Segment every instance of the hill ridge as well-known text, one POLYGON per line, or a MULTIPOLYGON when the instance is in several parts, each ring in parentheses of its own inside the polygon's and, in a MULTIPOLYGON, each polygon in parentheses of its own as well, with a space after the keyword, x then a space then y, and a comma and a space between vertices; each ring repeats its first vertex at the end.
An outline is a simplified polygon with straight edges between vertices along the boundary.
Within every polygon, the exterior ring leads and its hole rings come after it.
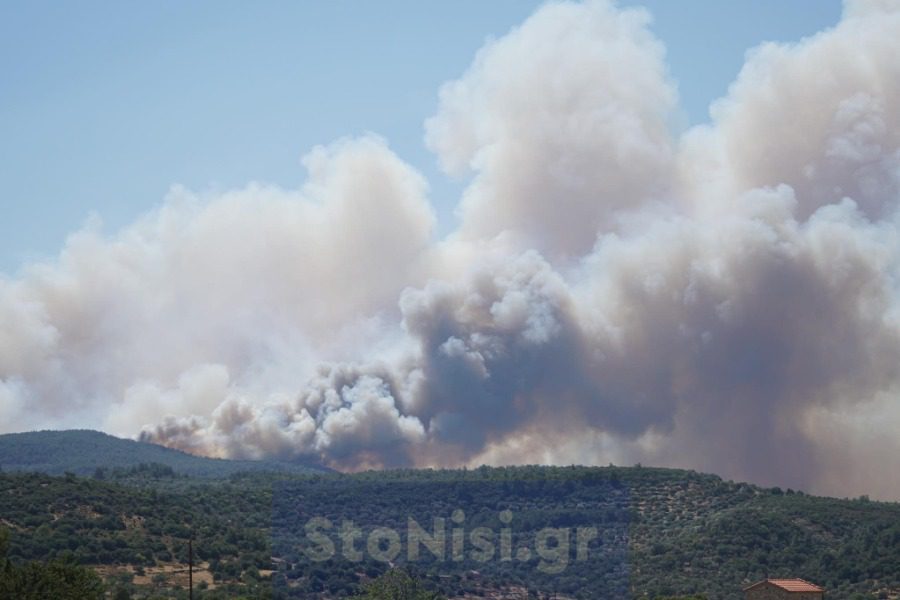
POLYGON ((32 471, 55 475, 70 472, 79 475, 92 475, 97 468, 130 468, 142 464, 156 463, 170 467, 177 473, 202 478, 220 478, 244 471, 266 471, 290 473, 330 472, 328 468, 298 461, 276 460, 239 460, 204 457, 148 442, 122 438, 104 432, 88 429, 71 429, 67 430, 45 430, 0 434, 0 468, 9 471, 32 471))

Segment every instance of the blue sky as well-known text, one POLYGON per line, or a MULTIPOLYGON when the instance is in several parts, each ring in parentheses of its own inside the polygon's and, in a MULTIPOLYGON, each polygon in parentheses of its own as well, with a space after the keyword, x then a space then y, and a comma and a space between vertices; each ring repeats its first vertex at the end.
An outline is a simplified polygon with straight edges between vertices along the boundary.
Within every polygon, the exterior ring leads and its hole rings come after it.
MULTIPOLYGON (((436 111, 439 84, 462 73, 487 37, 502 35, 541 4, 533 0, 333 2, 50 2, 5 1, 0 8, 0 273, 12 274, 27 261, 55 255, 67 235, 93 214, 100 215, 106 231, 113 231, 159 203, 171 185, 178 183, 197 190, 236 187, 256 179, 293 188, 306 176, 298 160, 312 146, 370 130, 387 138, 393 150, 427 176, 443 233, 454 227, 453 207, 464 183, 444 177, 423 142, 422 121, 436 111)), ((655 16, 654 30, 667 46, 670 68, 679 85, 685 125, 706 121, 708 102, 722 95, 740 68, 745 50, 765 40, 792 41, 835 24, 842 10, 837 0, 749 1, 665 0, 622 3, 646 5, 655 16)))

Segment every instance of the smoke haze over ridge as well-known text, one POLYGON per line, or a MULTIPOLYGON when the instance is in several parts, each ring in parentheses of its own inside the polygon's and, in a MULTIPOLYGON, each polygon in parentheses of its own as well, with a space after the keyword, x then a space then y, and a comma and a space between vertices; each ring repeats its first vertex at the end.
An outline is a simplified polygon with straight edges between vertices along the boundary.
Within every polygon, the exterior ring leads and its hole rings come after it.
POLYGON ((438 241, 427 181, 375 135, 336 141, 306 155, 307 182, 297 191, 262 184, 204 196, 176 186, 158 209, 110 236, 91 224, 72 234, 56 260, 25 266, 14 278, 0 279, 0 422, 7 431, 46 427, 90 426, 203 454, 232 457, 311 456, 337 468, 524 463, 652 463, 700 469, 734 478, 830 493, 900 498, 900 483, 887 475, 900 467, 900 288, 900 3, 889 0, 855 0, 835 27, 794 44, 765 44, 752 50, 727 95, 713 104, 710 123, 673 134, 678 94, 646 12, 600 1, 546 4, 519 27, 482 47, 465 73, 439 90, 439 111, 424 124, 426 140, 447 172, 471 178, 458 207, 460 227, 438 241))

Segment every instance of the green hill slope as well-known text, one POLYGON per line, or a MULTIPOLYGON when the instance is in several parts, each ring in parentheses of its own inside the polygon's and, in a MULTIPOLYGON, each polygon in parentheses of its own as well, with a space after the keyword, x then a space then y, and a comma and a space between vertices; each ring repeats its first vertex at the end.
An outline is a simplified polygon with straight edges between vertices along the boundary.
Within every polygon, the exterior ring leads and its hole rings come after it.
POLYGON ((176 473, 203 478, 222 478, 243 471, 270 471, 297 474, 328 471, 322 467, 292 462, 267 460, 262 461, 214 459, 196 456, 154 444, 118 438, 104 433, 88 430, 68 430, 64 431, 41 431, 0 435, 0 468, 7 471, 31 471, 59 475, 69 472, 79 475, 92 475, 98 467, 110 470, 131 468, 143 464, 156 464, 171 467, 176 473))
POLYGON ((689 471, 640 467, 519 467, 449 471, 420 470, 296 476, 258 473, 220 479, 162 478, 154 484, 152 471, 137 484, 22 473, 0 473, 0 527, 10 530, 10 556, 14 561, 45 560, 71 553, 81 563, 97 567, 113 586, 127 586, 135 598, 183 598, 187 538, 193 534, 195 554, 204 580, 217 587, 203 592, 202 598, 260 597, 321 599, 342 598, 356 592, 364 581, 388 570, 383 544, 368 545, 370 534, 378 528, 398 529, 403 550, 389 560, 452 598, 652 599, 697 594, 711 600, 740 600, 742 587, 764 577, 801 577, 825 586, 831 599, 900 598, 900 504, 819 497, 727 481, 689 471), (579 561, 573 547, 566 560, 535 555, 519 560, 519 548, 538 548, 542 528, 573 531, 580 527, 596 527, 600 534, 588 544, 587 560, 579 561), (412 518, 431 535, 439 518, 447 525, 446 556, 438 559, 423 547, 420 560, 408 560, 408 520, 412 518), (491 560, 476 560, 470 536, 479 527, 494 535, 509 527, 512 560, 504 560, 498 535, 491 560), (319 562, 305 551, 314 544, 306 527, 314 519, 328 519, 335 554, 319 562), (358 561, 343 555, 341 529, 350 520, 359 530, 354 547, 362 553, 358 561), (464 531, 465 544, 458 559, 451 547, 455 526, 464 531), (564 568, 552 571, 538 569, 541 561, 564 568))
MULTIPOLYGON (((292 598, 329 598, 318 582, 332 580, 335 586, 342 585, 335 573, 354 573, 354 566, 342 560, 339 548, 334 559, 319 564, 304 556, 303 524, 315 517, 328 519, 335 526, 330 532, 336 547, 340 546, 339 524, 351 519, 363 532, 358 546, 365 548, 368 532, 387 526, 404 532, 410 515, 431 531, 431 516, 443 517, 449 525, 454 510, 464 510, 467 532, 477 525, 499 532, 498 513, 511 510, 512 548, 535 548, 542 528, 568 528, 571 540, 577 527, 594 525, 600 532, 598 543, 590 545, 588 561, 578 562, 573 547, 563 570, 542 573, 534 550, 530 560, 499 560, 497 552, 489 562, 471 561, 467 550, 461 560, 421 561, 409 564, 450 596, 467 592, 477 597, 485 591, 523 586, 559 598, 654 598, 697 594, 713 600, 741 600, 743 587, 765 577, 800 577, 826 586, 829 598, 900 598, 900 504, 830 498, 724 481, 716 476, 681 470, 640 467, 525 467, 517 468, 482 468, 471 471, 405 471, 320 479, 299 485, 285 484, 275 492, 275 553, 291 565, 280 588, 292 598)), ((395 561, 404 564, 402 551, 395 561)), ((545 563, 560 563, 551 556, 545 563)))

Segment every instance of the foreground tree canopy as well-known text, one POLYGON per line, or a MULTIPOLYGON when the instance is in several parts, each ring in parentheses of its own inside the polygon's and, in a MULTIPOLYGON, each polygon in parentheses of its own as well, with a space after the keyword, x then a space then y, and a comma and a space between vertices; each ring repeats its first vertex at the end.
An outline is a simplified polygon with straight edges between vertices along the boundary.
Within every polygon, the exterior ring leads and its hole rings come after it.
POLYGON ((445 597, 436 592, 427 590, 421 583, 402 570, 392 569, 365 586, 365 593, 355 596, 355 600, 445 600, 445 597))
POLYGON ((70 560, 55 560, 48 563, 33 561, 20 566, 15 565, 6 558, 9 544, 9 533, 4 529, 0 529, 0 598, 14 598, 18 600, 44 600, 51 598, 58 600, 100 600, 105 598, 105 587, 102 580, 94 571, 78 565, 70 560))

